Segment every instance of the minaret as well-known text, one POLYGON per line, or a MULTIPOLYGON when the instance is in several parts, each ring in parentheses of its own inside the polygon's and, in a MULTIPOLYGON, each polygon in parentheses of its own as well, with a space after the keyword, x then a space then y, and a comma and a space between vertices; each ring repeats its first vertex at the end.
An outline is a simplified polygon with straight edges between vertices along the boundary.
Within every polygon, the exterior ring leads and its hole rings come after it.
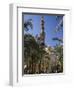
POLYGON ((44 25, 44 17, 42 15, 41 20, 41 27, 40 40, 42 45, 45 45, 45 38, 44 25))

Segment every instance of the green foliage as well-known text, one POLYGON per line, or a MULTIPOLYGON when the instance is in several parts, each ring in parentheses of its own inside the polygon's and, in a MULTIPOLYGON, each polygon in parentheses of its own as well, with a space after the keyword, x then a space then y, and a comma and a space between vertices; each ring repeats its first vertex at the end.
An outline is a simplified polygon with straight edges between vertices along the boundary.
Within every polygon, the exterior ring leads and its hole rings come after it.
POLYGON ((59 46, 58 44, 56 47, 55 45, 55 50, 57 57, 58 55, 58 60, 61 65, 61 70, 59 71, 63 71, 63 46, 61 45, 59 46))
POLYGON ((55 38, 52 38, 52 40, 57 41, 60 43, 63 43, 63 40, 57 37, 53 37, 55 38))
POLYGON ((30 20, 25 21, 24 26, 25 31, 28 31, 30 26, 31 29, 33 29, 33 26, 32 19, 28 19, 30 20))

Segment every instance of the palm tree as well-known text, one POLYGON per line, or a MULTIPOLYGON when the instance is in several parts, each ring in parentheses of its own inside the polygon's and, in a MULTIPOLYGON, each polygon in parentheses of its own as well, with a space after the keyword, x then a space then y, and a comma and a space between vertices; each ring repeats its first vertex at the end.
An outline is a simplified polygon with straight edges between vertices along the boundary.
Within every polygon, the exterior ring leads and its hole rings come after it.
POLYGON ((35 39, 32 35, 28 34, 25 34, 24 37, 24 50, 25 54, 24 52, 25 61, 24 62, 30 63, 30 65, 28 69, 29 69, 29 72, 31 70, 30 74, 31 72, 32 74, 35 73, 35 66, 34 65, 39 62, 39 61, 41 58, 41 54, 40 50, 41 50, 38 43, 37 43, 35 39), (31 67, 30 68, 30 66, 31 66, 31 67))
MULTIPOLYGON (((33 36, 29 34, 24 34, 24 62, 26 63, 27 67, 26 74, 28 70, 28 73, 31 71, 27 69, 29 69, 30 57, 30 48, 29 44, 30 46, 29 40, 34 38, 30 36, 33 36)), ((29 19, 25 21, 24 24, 24 29, 26 32, 29 31, 29 28, 33 29, 33 26, 32 19, 29 19)))
MULTIPOLYGON (((58 60, 60 61, 57 61, 61 63, 61 69, 58 69, 58 73, 60 70, 62 73, 63 69, 63 39, 58 37, 55 37, 51 39, 58 42, 58 44, 55 44, 57 45, 53 48, 55 49, 54 52, 57 57, 58 55, 58 60)), ((56 27, 55 26, 55 30, 58 34, 59 30, 61 32, 62 29, 60 28, 63 28, 63 16, 61 19, 60 16, 57 16, 56 19, 57 20, 59 21, 56 27)))
POLYGON ((61 69, 60 70, 58 70, 62 72, 63 70, 63 46, 61 45, 59 46, 58 44, 56 47, 55 45, 55 50, 58 57, 58 61, 60 62, 61 66, 60 65, 61 69))
MULTIPOLYGON (((55 37, 51 39, 58 42, 58 44, 56 44, 55 48, 54 46, 54 52, 55 54, 58 58, 58 62, 62 63, 61 64, 60 67, 62 68, 57 70, 59 72, 63 72, 63 39, 58 37, 55 37)), ((60 19, 60 16, 59 16, 56 18, 59 22, 55 29, 55 30, 58 34, 59 30, 61 32, 62 29, 61 29, 63 26, 63 18, 60 19)), ((57 62, 57 66, 60 66, 58 64, 57 62)))

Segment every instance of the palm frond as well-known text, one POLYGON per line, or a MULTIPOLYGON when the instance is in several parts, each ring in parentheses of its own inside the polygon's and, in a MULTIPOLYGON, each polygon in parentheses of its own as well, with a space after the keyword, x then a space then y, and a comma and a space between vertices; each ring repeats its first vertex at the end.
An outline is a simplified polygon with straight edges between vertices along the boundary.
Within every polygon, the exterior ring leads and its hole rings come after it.
POLYGON ((24 25, 25 31, 28 31, 30 26, 31 29, 33 29, 33 24, 32 19, 27 19, 29 20, 25 21, 24 25))
POLYGON ((58 41, 62 43, 63 43, 63 40, 60 38, 55 37, 51 39, 57 41, 58 41))
POLYGON ((55 30, 56 32, 62 30, 60 29, 63 25, 63 19, 61 19, 58 24, 55 28, 55 30))

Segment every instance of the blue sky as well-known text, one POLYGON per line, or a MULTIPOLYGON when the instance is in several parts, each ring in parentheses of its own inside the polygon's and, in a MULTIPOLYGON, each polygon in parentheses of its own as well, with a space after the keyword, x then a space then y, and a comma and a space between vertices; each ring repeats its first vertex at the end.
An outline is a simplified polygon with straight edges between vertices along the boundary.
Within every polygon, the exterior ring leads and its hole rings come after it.
MULTIPOLYGON (((59 38, 63 38, 63 28, 62 27, 60 32, 58 32, 57 33, 55 32, 55 28, 57 25, 60 19, 62 19, 63 18, 63 16, 60 16, 58 20, 56 18, 57 15, 39 15, 37 14, 37 15, 36 14, 24 14, 24 22, 25 22, 25 20, 32 19, 33 20, 33 30, 32 30, 29 28, 30 30, 27 32, 33 35, 33 36, 36 36, 38 34, 39 35, 41 30, 40 22, 41 23, 41 16, 44 16, 44 22, 45 22, 44 27, 45 27, 45 34, 47 35, 45 36, 45 43, 47 46, 55 46, 57 44, 57 41, 54 41, 52 40, 53 37, 59 37, 59 38)), ((24 32, 24 33, 26 33, 24 32)), ((24 30, 25 31, 25 30, 24 30)))

